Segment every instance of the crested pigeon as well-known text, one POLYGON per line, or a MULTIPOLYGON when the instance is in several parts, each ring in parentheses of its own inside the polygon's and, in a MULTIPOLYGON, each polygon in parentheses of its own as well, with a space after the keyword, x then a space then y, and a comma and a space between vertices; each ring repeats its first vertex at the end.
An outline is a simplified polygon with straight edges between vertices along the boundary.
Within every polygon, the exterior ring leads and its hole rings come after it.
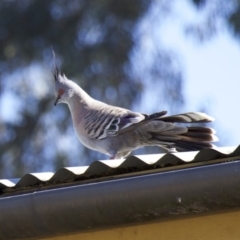
POLYGON ((166 116, 166 111, 159 112, 149 115, 131 111, 127 109, 109 105, 94 99, 87 94, 83 89, 60 72, 55 63, 53 74, 55 81, 55 91, 56 99, 54 105, 61 103, 66 103, 70 110, 75 131, 81 143, 91 149, 109 155, 110 159, 123 158, 128 156, 135 149, 146 146, 158 146, 168 150, 185 151, 189 151, 200 150, 204 148, 214 148, 213 142, 218 140, 213 129, 207 127, 175 125, 175 123, 204 123, 213 121, 213 118, 204 113, 198 112, 191 112, 170 116, 166 116))

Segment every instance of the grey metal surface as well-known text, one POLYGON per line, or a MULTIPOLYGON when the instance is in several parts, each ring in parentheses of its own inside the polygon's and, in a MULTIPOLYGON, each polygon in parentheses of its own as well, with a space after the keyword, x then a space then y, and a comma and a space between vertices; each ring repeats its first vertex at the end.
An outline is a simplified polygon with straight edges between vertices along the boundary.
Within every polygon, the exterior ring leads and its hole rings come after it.
POLYGON ((27 189, 28 187, 33 189, 44 184, 48 186, 56 186, 62 183, 66 183, 89 179, 97 179, 108 176, 121 176, 122 174, 133 173, 141 175, 145 170, 167 170, 169 166, 181 166, 186 169, 191 164, 199 164, 206 165, 212 162, 210 160, 215 160, 222 159, 223 162, 240 157, 240 146, 238 147, 228 147, 218 148, 217 150, 211 149, 205 149, 198 152, 185 152, 162 154, 131 156, 122 160, 106 160, 93 162, 90 166, 74 167, 68 167, 60 169, 54 173, 50 172, 36 173, 29 173, 18 179, 0 179, 0 195, 9 190, 13 191, 17 190, 19 191, 27 189))
POLYGON ((85 184, 63 188, 41 191, 36 191, 31 193, 1 198, 0 201, 0 239, 36 239, 51 236, 63 235, 80 232, 100 229, 129 224, 135 224, 150 221, 167 219, 184 216, 190 216, 205 213, 213 213, 225 210, 232 210, 240 207, 240 161, 232 161, 218 164, 199 167, 132 177, 121 179, 85 184))

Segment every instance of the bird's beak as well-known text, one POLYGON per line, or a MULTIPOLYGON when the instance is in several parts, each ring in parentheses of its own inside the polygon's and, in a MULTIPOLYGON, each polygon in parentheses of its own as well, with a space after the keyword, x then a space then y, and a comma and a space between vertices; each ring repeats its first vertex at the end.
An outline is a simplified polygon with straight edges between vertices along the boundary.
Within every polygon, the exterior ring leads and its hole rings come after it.
POLYGON ((54 105, 55 107, 58 103, 61 97, 62 96, 58 95, 54 103, 54 105))

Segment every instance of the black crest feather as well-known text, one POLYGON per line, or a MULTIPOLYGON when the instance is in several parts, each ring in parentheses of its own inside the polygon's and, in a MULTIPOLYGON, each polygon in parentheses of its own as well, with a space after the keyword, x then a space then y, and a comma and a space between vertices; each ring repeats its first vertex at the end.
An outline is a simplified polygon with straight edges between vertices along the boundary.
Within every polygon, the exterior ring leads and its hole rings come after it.
POLYGON ((58 76, 60 73, 60 71, 58 67, 57 66, 56 61, 56 57, 55 53, 53 49, 53 48, 52 46, 53 60, 53 75, 56 82, 58 77, 58 76))

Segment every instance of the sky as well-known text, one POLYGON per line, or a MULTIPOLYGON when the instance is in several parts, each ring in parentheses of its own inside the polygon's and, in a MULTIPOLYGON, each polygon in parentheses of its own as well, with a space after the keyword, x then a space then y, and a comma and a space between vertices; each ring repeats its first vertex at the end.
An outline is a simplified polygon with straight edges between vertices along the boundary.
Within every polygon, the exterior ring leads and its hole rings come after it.
POLYGON ((240 102, 240 98, 238 86, 240 86, 240 70, 239 66, 240 60, 240 45, 235 41, 226 33, 219 34, 219 36, 203 46, 195 47, 190 44, 190 46, 187 50, 185 45, 179 45, 179 49, 185 52, 183 58, 186 66, 185 71, 185 77, 186 109, 192 109, 201 108, 201 106, 206 107, 211 114, 216 119, 215 124, 218 129, 222 131, 226 139, 223 139, 227 145, 238 145, 240 142, 240 131, 238 125, 240 117, 240 112, 238 108, 238 103, 240 102))
POLYGON ((235 39, 229 29, 225 28, 217 34, 217 36, 203 44, 197 44, 188 40, 183 41, 183 36, 179 36, 176 47, 182 52, 183 60, 185 63, 185 77, 186 81, 185 85, 186 99, 187 106, 189 109, 198 107, 203 102, 216 120, 215 125, 218 131, 221 131, 220 142, 221 145, 234 146, 240 144, 240 132, 239 127, 240 111, 238 107, 240 100, 239 90, 240 84, 240 42, 235 39))
POLYGON ((177 53, 178 60, 182 67, 184 81, 185 111, 194 111, 206 108, 209 114, 215 118, 214 127, 218 132, 220 140, 219 146, 236 146, 240 144, 240 131, 239 127, 240 111, 238 107, 240 100, 239 87, 240 89, 240 42, 235 39, 230 31, 226 26, 222 26, 218 33, 206 42, 200 43, 197 40, 186 35, 183 30, 183 26, 186 22, 196 18, 196 13, 191 5, 186 1, 176 1, 174 12, 175 16, 164 22, 159 31, 159 40, 163 48, 171 50, 177 53))

